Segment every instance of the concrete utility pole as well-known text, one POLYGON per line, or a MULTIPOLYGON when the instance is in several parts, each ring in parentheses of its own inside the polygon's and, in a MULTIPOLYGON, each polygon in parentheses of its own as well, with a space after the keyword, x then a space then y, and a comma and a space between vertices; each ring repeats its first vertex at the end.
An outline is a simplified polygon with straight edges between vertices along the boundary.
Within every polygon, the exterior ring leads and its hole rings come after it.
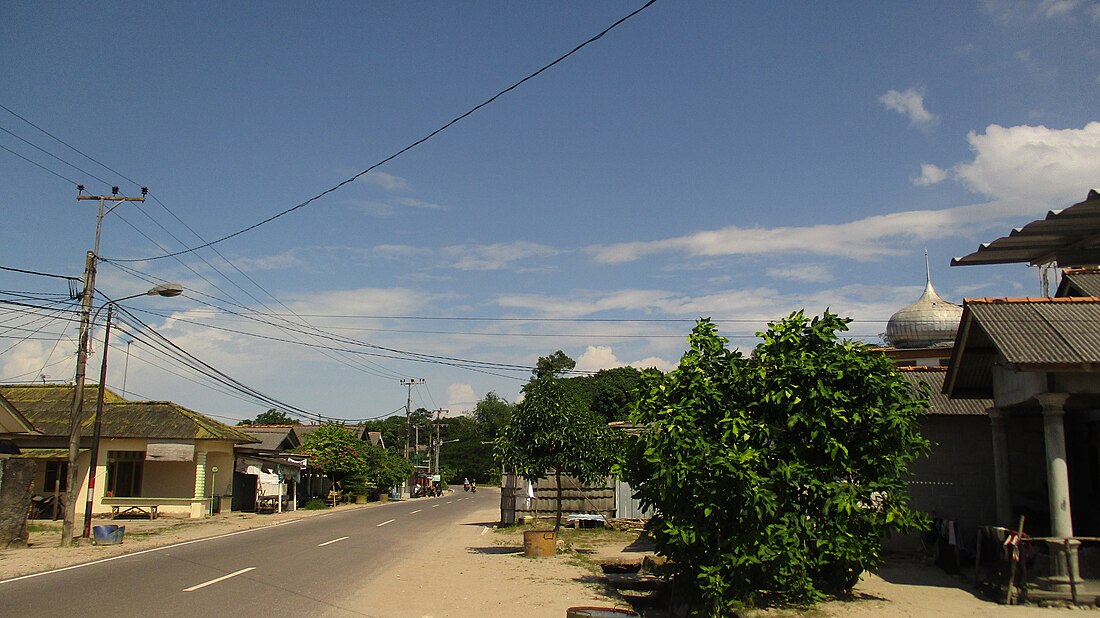
POLYGON ((435 425, 436 433, 435 439, 433 443, 434 449, 434 464, 431 471, 435 474, 440 474, 439 459, 442 442, 441 437, 441 429, 446 426, 442 421, 442 415, 449 411, 446 409, 436 409, 436 419, 433 424, 435 425))
POLYGON ((414 385, 421 385, 425 383, 425 379, 420 378, 414 379, 401 379, 400 383, 408 387, 408 396, 406 406, 406 430, 404 450, 404 457, 407 461, 409 457, 409 451, 411 428, 411 390, 414 385))
MULTIPOLYGON (((142 197, 127 197, 118 195, 118 187, 112 187, 112 196, 83 195, 84 186, 79 184, 77 200, 95 200, 99 203, 94 249, 87 253, 82 298, 81 320, 73 398, 71 404, 67 479, 61 540, 61 545, 66 548, 72 544, 76 512, 76 503, 80 488, 79 477, 79 450, 82 424, 84 419, 83 404, 83 391, 85 380, 96 270, 103 218, 123 202, 144 202, 147 188, 142 187, 142 197), (107 201, 114 202, 109 208, 104 208, 107 201)), ((90 462, 90 466, 94 466, 96 462, 90 462)))

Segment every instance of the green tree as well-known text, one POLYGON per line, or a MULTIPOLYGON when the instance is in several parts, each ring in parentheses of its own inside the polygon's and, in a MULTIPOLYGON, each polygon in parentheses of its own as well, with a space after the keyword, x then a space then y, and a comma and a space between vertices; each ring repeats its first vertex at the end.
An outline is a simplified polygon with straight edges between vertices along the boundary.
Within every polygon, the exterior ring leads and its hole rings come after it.
POLYGON ((413 464, 395 452, 365 443, 362 452, 366 461, 366 467, 364 475, 365 486, 381 492, 387 492, 393 487, 402 483, 413 474, 413 464))
POLYGON ((561 374, 570 371, 575 368, 576 362, 562 351, 559 350, 546 357, 540 357, 537 362, 536 367, 532 372, 535 378, 542 378, 557 377, 561 374))
POLYGON ((801 311, 770 325, 750 359, 730 350, 709 319, 699 321, 677 369, 668 374, 646 372, 643 393, 631 417, 646 430, 629 444, 627 457, 619 472, 634 487, 636 497, 660 513, 650 524, 659 552, 669 557, 683 598, 697 600, 696 611, 722 616, 733 603, 756 603, 767 600, 812 601, 826 593, 851 589, 861 571, 880 566, 880 537, 889 531, 916 530, 927 518, 909 507, 905 481, 910 463, 928 449, 918 432, 918 419, 927 407, 927 393, 916 392, 901 378, 884 355, 869 353, 866 345, 837 338, 849 321, 828 312, 810 320, 801 311))
POLYGON ((565 389, 553 371, 537 374, 523 389, 524 399, 513 412, 509 423, 502 430, 495 443, 496 456, 518 474, 533 481, 554 473, 557 487, 555 533, 560 529, 562 513, 562 474, 570 475, 587 484, 609 474, 619 454, 618 434, 607 427, 603 419, 582 406, 565 389))
POLYGON ((297 420, 280 410, 273 408, 259 414, 254 420, 243 420, 238 423, 239 426, 256 425, 290 425, 297 424, 297 420))
POLYGON ((620 367, 598 371, 593 375, 567 378, 563 380, 566 387, 572 391, 580 403, 609 422, 623 420, 628 417, 630 405, 636 400, 641 380, 641 372, 633 367, 620 367))
POLYGON ((351 431, 339 424, 325 424, 306 436, 304 443, 295 451, 307 455, 311 466, 321 470, 336 484, 342 486, 366 478, 371 469, 368 463, 368 451, 370 445, 357 438, 351 431))
POLYGON ((472 416, 483 433, 483 440, 494 440, 501 428, 507 424, 516 405, 508 402, 494 392, 489 392, 484 398, 477 403, 472 416))

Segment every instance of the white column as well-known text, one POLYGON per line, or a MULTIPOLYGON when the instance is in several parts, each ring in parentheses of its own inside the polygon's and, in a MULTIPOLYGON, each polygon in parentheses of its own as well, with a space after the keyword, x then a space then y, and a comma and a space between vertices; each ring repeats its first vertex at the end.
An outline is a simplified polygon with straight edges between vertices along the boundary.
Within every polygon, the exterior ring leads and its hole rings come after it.
MULTIPOLYGON (((1044 440, 1047 460, 1048 494, 1052 536, 1066 538, 1073 536, 1071 505, 1065 442, 1064 418, 1067 393, 1043 393, 1036 397, 1042 407, 1044 420, 1044 440)), ((1079 541, 1072 540, 1067 543, 1053 546, 1050 553, 1054 562, 1052 566, 1053 575, 1046 584, 1054 590, 1064 590, 1068 588, 1070 577, 1080 582, 1078 550, 1079 541)))
POLYGON ((191 518, 197 518, 205 517, 207 510, 201 501, 205 496, 207 468, 207 453, 204 451, 196 454, 196 459, 195 482, 193 501, 191 509, 191 518))
POLYGON ((1009 527, 1013 526, 1012 517, 1008 446, 1005 422, 1005 412, 995 407, 987 409, 991 424, 996 506, 996 524, 1003 527, 1009 527))
POLYGON ((1064 425, 1064 405, 1068 395, 1064 393, 1043 393, 1036 397, 1042 407, 1044 422, 1044 441, 1047 461, 1048 493, 1052 537, 1073 537, 1068 470, 1066 455, 1064 425))

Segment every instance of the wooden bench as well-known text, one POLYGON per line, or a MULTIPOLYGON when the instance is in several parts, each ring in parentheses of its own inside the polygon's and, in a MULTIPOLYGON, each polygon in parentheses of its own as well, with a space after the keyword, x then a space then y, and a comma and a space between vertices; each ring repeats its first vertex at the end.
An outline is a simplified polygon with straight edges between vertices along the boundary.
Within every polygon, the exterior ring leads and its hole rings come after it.
POLYGON ((104 497, 101 502, 103 506, 111 507, 111 520, 124 515, 132 515, 139 514, 148 517, 151 521, 159 516, 159 508, 163 506, 189 506, 196 501, 208 502, 208 499, 151 497, 104 497))
POLYGON ((111 519, 115 519, 120 516, 129 514, 140 513, 148 516, 150 520, 156 519, 158 512, 159 504, 153 504, 151 505, 111 505, 112 512, 111 519))

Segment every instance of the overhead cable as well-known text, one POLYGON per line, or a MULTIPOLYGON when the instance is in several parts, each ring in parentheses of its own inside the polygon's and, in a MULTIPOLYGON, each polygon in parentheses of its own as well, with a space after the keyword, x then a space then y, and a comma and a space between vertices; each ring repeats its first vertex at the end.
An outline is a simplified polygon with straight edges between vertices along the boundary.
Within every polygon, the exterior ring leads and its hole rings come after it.
POLYGON ((428 134, 351 177, 293 206, 250 226, 210 242, 176 252, 163 255, 137 259, 115 260, 133 262, 158 260, 194 252, 220 243, 246 233, 302 208, 323 197, 337 190, 422 144, 483 108, 491 104, 501 97, 563 61, 588 45, 598 40, 610 31, 654 4, 657 0, 649 0, 646 4, 618 20, 596 35, 588 39, 553 61, 502 90, 436 129, 428 134))

